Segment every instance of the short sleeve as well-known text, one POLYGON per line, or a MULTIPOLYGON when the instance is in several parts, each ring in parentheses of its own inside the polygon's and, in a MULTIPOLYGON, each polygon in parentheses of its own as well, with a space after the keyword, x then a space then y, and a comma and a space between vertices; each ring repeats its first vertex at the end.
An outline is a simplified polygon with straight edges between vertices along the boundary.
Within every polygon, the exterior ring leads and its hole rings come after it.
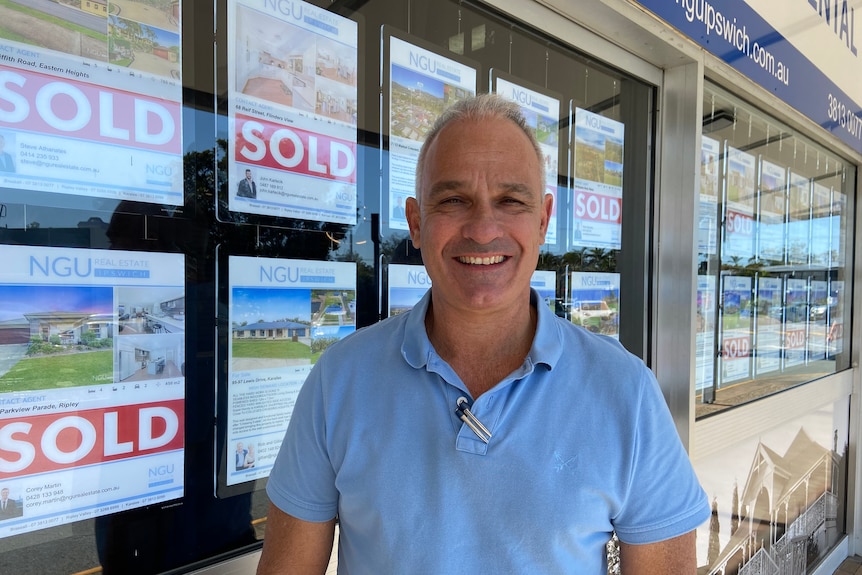
POLYGON ((321 522, 330 520, 337 514, 338 494, 335 485, 335 475, 326 446, 326 410, 322 383, 325 361, 317 363, 310 373, 298 395, 285 436, 271 473, 266 490, 271 502, 285 513, 306 521, 321 522))
POLYGON ((700 526, 710 515, 709 503, 680 440, 671 416, 656 380, 651 371, 644 366, 639 407, 635 413, 635 439, 627 491, 620 511, 613 520, 619 540, 633 544, 653 543, 682 535, 700 526))

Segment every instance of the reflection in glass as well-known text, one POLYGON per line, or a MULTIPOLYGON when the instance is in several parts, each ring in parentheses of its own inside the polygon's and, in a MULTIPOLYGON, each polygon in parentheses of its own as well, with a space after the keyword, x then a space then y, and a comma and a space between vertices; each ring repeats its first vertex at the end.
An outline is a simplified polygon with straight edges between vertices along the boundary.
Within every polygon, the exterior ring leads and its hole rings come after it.
POLYGON ((845 256, 848 243, 848 199, 855 176, 854 168, 829 151, 793 133, 790 129, 713 85, 705 90, 700 184, 698 244, 699 260, 698 316, 718 318, 711 341, 700 329, 697 335, 697 414, 703 416, 848 368, 843 326, 847 301, 845 256), (711 289, 721 290, 710 299, 705 294, 711 289))

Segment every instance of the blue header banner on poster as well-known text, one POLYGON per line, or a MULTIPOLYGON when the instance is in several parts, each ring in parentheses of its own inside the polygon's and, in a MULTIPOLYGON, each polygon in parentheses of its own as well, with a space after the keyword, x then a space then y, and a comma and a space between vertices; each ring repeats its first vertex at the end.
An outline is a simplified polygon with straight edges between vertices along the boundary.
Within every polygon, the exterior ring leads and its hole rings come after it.
MULTIPOLYGON (((676 28, 706 49, 849 145, 856 151, 862 153, 862 106, 843 90, 759 14, 742 0, 635 0, 640 4, 676 28)), ((858 52, 855 36, 855 10, 847 5, 847 0, 838 0, 837 4, 829 2, 833 9, 831 26, 855 59, 858 52)), ((842 71, 847 74, 858 75, 859 66, 842 71)))

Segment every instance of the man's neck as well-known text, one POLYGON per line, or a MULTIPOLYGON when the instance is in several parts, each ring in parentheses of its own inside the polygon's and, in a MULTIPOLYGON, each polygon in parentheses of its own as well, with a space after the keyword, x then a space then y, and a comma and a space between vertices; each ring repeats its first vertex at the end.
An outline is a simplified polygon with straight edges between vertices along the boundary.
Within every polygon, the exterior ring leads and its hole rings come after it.
POLYGON ((484 313, 478 312, 465 314, 460 312, 450 313, 442 306, 434 307, 433 298, 425 317, 426 332, 437 353, 452 367, 475 398, 482 394, 522 365, 532 345, 537 325, 537 309, 526 299, 523 306, 511 306, 507 309, 484 313))

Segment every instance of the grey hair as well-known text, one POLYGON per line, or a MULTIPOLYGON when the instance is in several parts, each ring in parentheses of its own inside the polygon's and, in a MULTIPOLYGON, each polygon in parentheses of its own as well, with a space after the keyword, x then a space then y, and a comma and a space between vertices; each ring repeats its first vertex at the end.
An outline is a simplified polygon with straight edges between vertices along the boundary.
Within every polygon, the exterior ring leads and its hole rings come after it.
POLYGON ((460 120, 475 120, 498 119, 509 120, 519 127, 526 136, 535 152, 538 161, 540 182, 544 186, 545 178, 544 156, 534 133, 529 127, 520 106, 515 102, 497 94, 481 94, 457 101, 449 107, 439 116, 426 136, 419 153, 415 176, 415 194, 417 201, 421 201, 421 192, 420 187, 429 148, 443 129, 452 122, 460 120))

